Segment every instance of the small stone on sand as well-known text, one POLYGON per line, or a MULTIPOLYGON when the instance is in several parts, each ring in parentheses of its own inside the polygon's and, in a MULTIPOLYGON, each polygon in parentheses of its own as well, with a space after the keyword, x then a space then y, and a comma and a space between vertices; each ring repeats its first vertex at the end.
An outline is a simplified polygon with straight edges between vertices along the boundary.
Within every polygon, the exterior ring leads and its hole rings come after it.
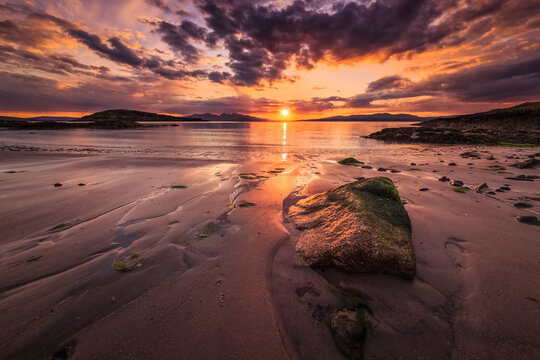
POLYGON ((532 204, 523 202, 519 202, 514 204, 514 207, 521 209, 528 208, 532 208, 533 206, 532 204))
POLYGON ((517 216, 516 218, 519 222, 536 225, 540 225, 540 222, 536 216, 525 216, 521 215, 523 216, 517 216))
POLYGON ((477 193, 481 193, 485 190, 489 188, 487 184, 488 183, 484 183, 480 184, 474 187, 474 189, 477 193))

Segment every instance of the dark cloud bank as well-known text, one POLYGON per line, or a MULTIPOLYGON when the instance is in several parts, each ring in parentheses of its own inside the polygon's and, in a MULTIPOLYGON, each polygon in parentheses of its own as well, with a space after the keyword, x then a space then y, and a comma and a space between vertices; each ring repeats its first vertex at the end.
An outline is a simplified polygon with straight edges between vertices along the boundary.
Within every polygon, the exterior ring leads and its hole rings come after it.
MULTIPOLYGON (((231 79, 238 85, 255 85, 264 80, 271 81, 282 79, 284 71, 293 59, 298 67, 310 69, 321 60, 337 62, 371 56, 375 56, 383 60, 391 56, 408 56, 428 50, 473 43, 489 32, 502 32, 509 27, 516 28, 518 24, 526 29, 539 26, 538 19, 530 16, 539 13, 540 5, 537 1, 519 0, 512 1, 490 0, 468 2, 467 7, 457 8, 458 0, 388 0, 348 2, 295 1, 284 8, 273 8, 258 1, 220 1, 196 0, 210 33, 207 37, 214 43, 216 38, 222 40, 229 54, 228 66, 233 74, 231 79)), ((174 47, 174 43, 164 36, 164 40, 174 47)))
MULTIPOLYGON (((299 102, 298 104, 304 111, 320 111, 338 107, 351 108, 368 108, 373 107, 373 102, 379 100, 407 99, 422 96, 426 96, 450 98, 462 102, 475 102, 482 103, 514 101, 538 100, 540 93, 540 56, 528 59, 512 61, 498 64, 486 64, 464 69, 457 72, 434 75, 424 80, 416 82, 398 75, 384 77, 369 83, 366 92, 349 98, 334 97, 324 98, 315 98, 310 102, 299 102)), ((430 105, 436 105, 433 101, 430 105)), ((429 105, 428 101, 423 103, 429 105)))

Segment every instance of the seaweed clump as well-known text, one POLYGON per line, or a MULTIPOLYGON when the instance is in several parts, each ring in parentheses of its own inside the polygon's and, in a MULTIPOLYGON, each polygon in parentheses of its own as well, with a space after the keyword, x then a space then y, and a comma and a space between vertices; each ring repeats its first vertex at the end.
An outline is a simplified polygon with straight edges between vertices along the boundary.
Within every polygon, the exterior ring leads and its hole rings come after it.
POLYGON ((364 162, 362 162, 352 157, 349 157, 342 160, 338 161, 339 164, 349 166, 354 166, 364 164, 364 162))

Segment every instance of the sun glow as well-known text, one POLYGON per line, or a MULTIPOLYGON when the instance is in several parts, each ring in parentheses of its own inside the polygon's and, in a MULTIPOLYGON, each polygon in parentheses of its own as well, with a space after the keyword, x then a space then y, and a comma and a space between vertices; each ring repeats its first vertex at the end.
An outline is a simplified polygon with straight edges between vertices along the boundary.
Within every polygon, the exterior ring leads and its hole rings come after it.
POLYGON ((280 112, 283 117, 285 117, 289 116, 289 112, 290 113, 288 109, 281 109, 281 111, 280 112))

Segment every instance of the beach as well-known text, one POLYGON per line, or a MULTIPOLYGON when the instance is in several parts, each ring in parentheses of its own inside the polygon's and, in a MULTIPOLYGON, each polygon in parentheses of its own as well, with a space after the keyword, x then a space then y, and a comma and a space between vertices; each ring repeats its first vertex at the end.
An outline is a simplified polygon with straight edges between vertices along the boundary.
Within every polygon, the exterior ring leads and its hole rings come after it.
POLYGON ((540 169, 521 169, 510 166, 537 153, 538 148, 500 146, 392 144, 361 138, 373 130, 340 125, 329 135, 325 124, 293 125, 280 124, 199 126, 195 124, 174 130, 119 130, 116 136, 105 130, 71 130, 42 137, 22 131, 0 136, 0 323, 0 357, 8 359, 48 358, 268 359, 345 359, 317 311, 338 304, 335 288, 354 290, 362 295, 374 313, 364 349, 365 359, 530 359, 540 357, 537 317, 540 310, 540 227, 516 221, 516 215, 540 216, 538 179, 514 180, 518 176, 540 176, 540 169), (299 199, 354 181, 359 177, 387 176, 395 183, 410 218, 417 270, 413 282, 384 274, 351 274, 332 268, 314 269, 295 262, 295 245, 300 233, 288 219, 288 207, 299 199), (363 162, 364 167, 339 165, 338 161, 351 156, 363 162), (463 181, 463 194, 441 177, 463 181), (494 193, 476 192, 474 187, 485 182, 494 193), (513 206, 519 202, 531 205, 528 209, 513 206), (464 157, 470 151, 479 156, 464 157))

